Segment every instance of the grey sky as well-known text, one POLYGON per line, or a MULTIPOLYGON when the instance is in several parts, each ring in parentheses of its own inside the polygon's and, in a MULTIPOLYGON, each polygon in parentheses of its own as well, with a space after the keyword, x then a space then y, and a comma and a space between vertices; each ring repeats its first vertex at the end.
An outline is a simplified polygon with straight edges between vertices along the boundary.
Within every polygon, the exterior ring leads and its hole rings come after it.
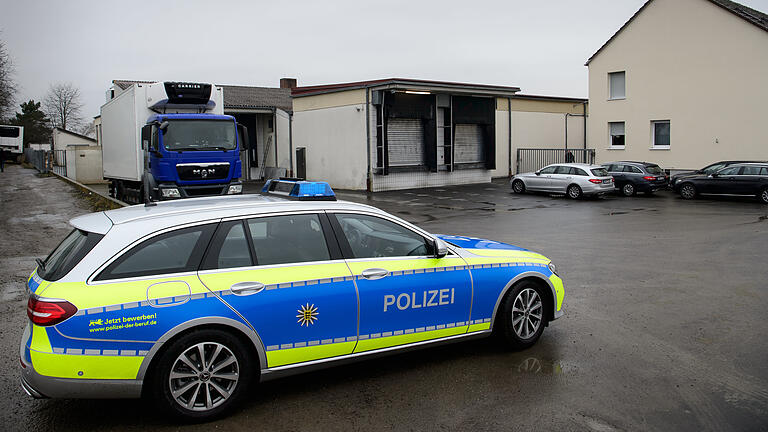
MULTIPOLYGON (((277 87, 280 77, 298 77, 299 86, 393 77, 415 78, 519 86, 524 93, 587 97, 587 68, 582 64, 643 4, 645 0, 453 1, 273 1, 78 1, 0 0, 0 35, 15 63, 16 80, 20 85, 19 101, 42 98, 51 82, 71 81, 81 89, 87 118, 97 115, 112 79, 177 80, 277 87)), ((739 2, 762 11, 768 11, 768 0, 743 0, 739 2)))

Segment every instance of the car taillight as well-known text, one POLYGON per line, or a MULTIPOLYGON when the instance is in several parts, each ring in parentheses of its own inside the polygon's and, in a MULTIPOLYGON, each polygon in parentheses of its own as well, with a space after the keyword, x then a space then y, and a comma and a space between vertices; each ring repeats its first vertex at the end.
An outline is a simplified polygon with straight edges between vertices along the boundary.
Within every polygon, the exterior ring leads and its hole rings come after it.
POLYGON ((27 309, 27 314, 33 324, 40 326, 49 326, 57 324, 71 317, 77 312, 77 308, 66 300, 39 298, 33 295, 29 297, 27 309))
POLYGON ((656 177, 654 176, 644 176, 643 179, 649 181, 655 181, 656 179, 656 177))
POLYGON ((596 184, 601 184, 602 182, 602 180, 598 179, 589 179, 590 182, 596 184))

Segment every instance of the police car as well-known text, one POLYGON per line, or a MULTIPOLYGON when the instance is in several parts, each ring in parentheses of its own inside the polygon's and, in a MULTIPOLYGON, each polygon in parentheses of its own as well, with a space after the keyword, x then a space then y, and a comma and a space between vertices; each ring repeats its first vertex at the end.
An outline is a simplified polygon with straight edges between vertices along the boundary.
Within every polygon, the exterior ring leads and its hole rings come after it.
POLYGON ((362 359, 403 349, 500 333, 507 344, 519 350, 535 343, 548 323, 562 315, 564 288, 552 262, 540 254, 504 243, 461 236, 433 235, 405 221, 367 205, 338 201, 328 184, 302 181, 270 181, 260 195, 250 195, 189 199, 87 214, 70 220, 74 229, 29 277, 28 323, 21 342, 22 386, 30 396, 66 398, 118 398, 148 396, 170 412, 184 418, 202 420, 218 416, 239 400, 250 384, 350 360, 362 359))

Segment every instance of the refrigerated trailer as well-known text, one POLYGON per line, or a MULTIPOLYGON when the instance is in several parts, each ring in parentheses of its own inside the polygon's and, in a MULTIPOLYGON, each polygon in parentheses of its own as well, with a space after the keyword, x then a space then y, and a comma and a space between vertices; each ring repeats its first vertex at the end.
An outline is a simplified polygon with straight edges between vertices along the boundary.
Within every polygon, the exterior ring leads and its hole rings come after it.
POLYGON ((23 152, 23 127, 19 126, 0 125, 0 147, 3 150, 5 159, 14 159, 18 160, 23 152))
POLYGON ((237 194, 242 193, 240 150, 247 130, 238 126, 233 116, 224 115, 222 89, 211 84, 171 82, 137 83, 117 94, 101 107, 103 172, 110 185, 110 196, 131 203, 139 203, 149 199, 160 200, 216 195, 237 194))

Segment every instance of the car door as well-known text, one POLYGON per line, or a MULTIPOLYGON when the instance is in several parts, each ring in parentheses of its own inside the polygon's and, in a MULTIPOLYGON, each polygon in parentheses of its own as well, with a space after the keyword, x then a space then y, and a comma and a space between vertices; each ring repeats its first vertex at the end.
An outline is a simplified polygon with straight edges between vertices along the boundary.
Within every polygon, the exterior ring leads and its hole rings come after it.
POLYGON ((380 215, 338 212, 330 215, 335 230, 358 288, 360 302, 359 339, 355 352, 361 352, 466 333, 469 325, 472 294, 472 282, 470 273, 463 259, 451 253, 441 258, 436 258, 431 239, 399 222, 380 215))
POLYGON ((704 180, 704 186, 699 190, 703 193, 718 194, 738 194, 738 179, 742 166, 729 166, 711 175, 704 180))
POLYGON ((552 191, 550 183, 552 175, 553 175, 557 167, 556 165, 552 165, 543 168, 539 171, 539 175, 534 175, 530 177, 526 178, 526 189, 534 191, 552 191))
POLYGON ((572 182, 573 174, 572 167, 568 166, 557 166, 555 172, 551 175, 550 180, 550 191, 555 192, 561 193, 565 193, 568 185, 572 182))
POLYGON ((757 195, 761 189, 761 172, 765 172, 766 168, 758 165, 745 165, 740 173, 737 177, 736 184, 737 193, 743 195, 757 195))
POLYGON ((214 237, 199 273, 200 280, 212 291, 245 318, 258 334, 264 344, 268 368, 327 358, 352 353, 357 339, 357 293, 351 273, 342 257, 326 216, 322 213, 297 213, 255 217, 222 222, 214 237))

